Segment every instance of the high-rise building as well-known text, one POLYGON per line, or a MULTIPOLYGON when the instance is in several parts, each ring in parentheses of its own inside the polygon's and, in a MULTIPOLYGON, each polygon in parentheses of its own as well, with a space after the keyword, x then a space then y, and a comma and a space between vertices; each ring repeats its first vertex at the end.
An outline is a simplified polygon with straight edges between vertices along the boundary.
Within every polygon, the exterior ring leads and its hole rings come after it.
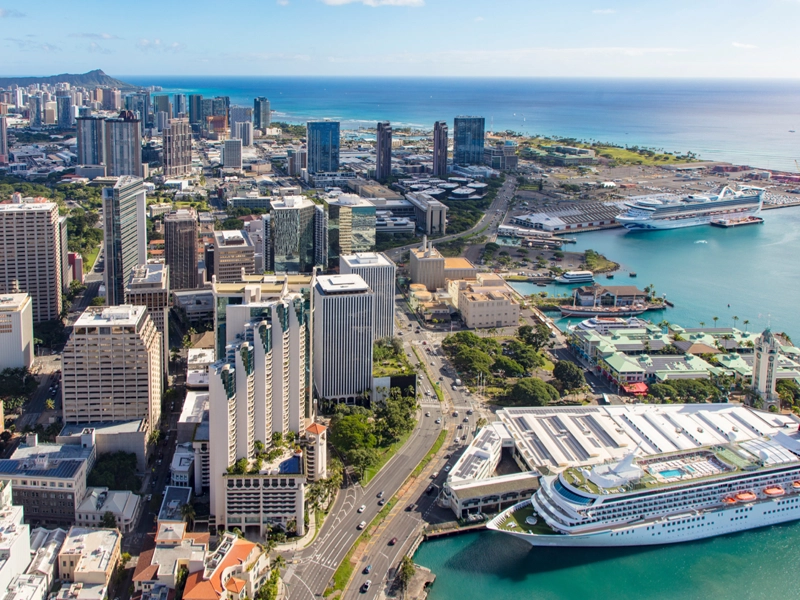
POLYGON ((181 118, 181 116, 188 118, 188 114, 187 97, 185 94, 173 94, 173 110, 172 117, 177 118, 181 118))
POLYGON ((333 121, 308 121, 307 126, 307 132, 308 172, 313 174, 318 173, 335 172, 339 170, 340 130, 340 123, 333 121))
POLYGON ((203 128, 207 128, 208 118, 213 116, 213 99, 200 99, 200 123, 203 128))
POLYGON ((0 294, 28 293, 32 298, 34 324, 57 319, 62 309, 63 277, 62 267, 63 261, 62 233, 57 203, 22 203, 0 204, 0 294))
POLYGON ((270 103, 268 99, 264 97, 258 97, 254 99, 254 125, 256 129, 265 129, 271 126, 271 114, 270 103))
POLYGON ((777 378, 776 374, 780 361, 780 351, 782 343, 768 327, 755 341, 754 358, 752 373, 752 388, 764 402, 764 410, 773 405, 779 405, 779 398, 776 389, 777 378))
POLYGON ((242 140, 238 139, 228 139, 230 140, 225 140, 223 150, 223 168, 228 168, 238 170, 242 170, 242 140))
POLYGON ((446 121, 437 121, 434 125, 433 156, 433 174, 435 177, 446 178, 447 174, 448 138, 448 127, 446 121))
POLYGON ((315 205, 315 215, 314 224, 315 238, 314 242, 315 256, 315 266, 321 266, 324 270, 328 266, 328 250, 329 246, 328 235, 328 215, 323 205, 315 205))
POLYGON ((351 255, 341 255, 339 263, 341 275, 353 274, 358 275, 369 285, 375 295, 375 304, 374 331, 375 339, 392 338, 394 334, 394 308, 396 265, 384 253, 360 253, 351 255))
POLYGON ((272 270, 279 272, 297 272, 304 273, 311 272, 315 264, 315 237, 314 232, 315 204, 305 196, 287 196, 271 201, 271 229, 270 236, 272 243, 272 270))
POLYGON ((59 127, 64 128, 72 127, 74 122, 73 113, 73 101, 71 95, 60 95, 56 97, 57 107, 57 119, 59 127))
POLYGON ((391 124, 387 121, 382 121, 377 123, 376 158, 376 165, 375 178, 379 181, 384 182, 391 177, 392 169, 391 163, 392 149, 392 129, 391 124))
POLYGON ((483 164, 485 119, 483 117, 465 116, 459 116, 454 118, 454 141, 453 164, 458 165, 474 165, 483 164))
POLYGON ((325 275, 317 277, 313 290, 312 313, 314 387, 318 397, 327 401, 353 403, 361 400, 371 389, 374 333, 375 294, 359 275, 325 275))
POLYGON ((65 423, 88 423, 126 421, 144 419, 150 431, 159 426, 163 376, 161 338, 145 306, 124 305, 111 307, 89 307, 75 322, 72 333, 63 351, 62 364, 62 395, 63 419, 65 423))
POLYGON ((107 119, 105 123, 105 129, 106 175, 111 176, 126 176, 142 177, 142 151, 140 122, 132 111, 121 111, 118 118, 107 119))
POLYGON ((7 118, 4 116, 0 116, 0 162, 6 162, 8 154, 7 122, 7 118))
POLYGON ((191 174, 192 156, 192 134, 188 119, 184 118, 170 120, 167 126, 163 131, 163 153, 164 177, 182 177, 191 174))
POLYGON ((190 124, 195 124, 203 122, 202 117, 202 110, 203 96, 199 94, 190 94, 188 98, 188 102, 189 118, 190 124))
POLYGON ((38 95, 33 95, 28 97, 28 100, 30 115, 29 123, 31 128, 38 128, 42 127, 43 121, 42 122, 43 114, 43 98, 38 95))
POLYGON ((255 271, 255 248, 249 236, 245 231, 234 230, 214 231, 214 275, 217 282, 232 282, 241 281, 243 273, 251 276, 255 271))
POLYGON ((125 96, 125 105, 126 109, 132 111, 140 121, 140 130, 142 135, 150 119, 151 109, 150 98, 150 94, 146 92, 139 92, 125 96))
POLYGON ((146 196, 143 180, 137 177, 125 176, 119 178, 115 186, 103 188, 104 247, 106 302, 110 307, 124 303, 124 288, 136 266, 146 262, 146 236, 145 213, 146 196))
POLYGON ((217 96, 212 101, 212 116, 222 116, 229 117, 228 113, 230 106, 230 98, 227 96, 217 96))
POLYGON ((104 88, 101 90, 102 94, 102 106, 104 110, 118 110, 122 108, 122 99, 120 90, 108 88, 104 88))
POLYGON ((335 266, 340 255, 373 251, 376 239, 376 209, 374 205, 365 199, 353 194, 343 194, 337 197, 326 200, 328 207, 328 259, 331 266, 335 266))
POLYGON ((172 109, 172 105, 167 94, 162 95, 153 95, 153 111, 155 115, 159 112, 165 112, 169 115, 173 115, 172 109))
POLYGON ((170 119, 170 115, 165 112, 160 111, 155 114, 155 126, 158 132, 162 133, 167 126, 170 119))
POLYGON ((252 122, 238 122, 236 125, 236 132, 234 137, 240 139, 243 147, 248 147, 253 145, 254 130, 252 122))
POLYGON ((237 130, 237 124, 242 123, 252 123, 253 108, 238 106, 230 106, 229 113, 230 137, 234 138, 238 137, 237 130))
POLYGON ((26 293, 18 293, 16 294, 3 294, 0 298, 0 371, 10 368, 31 368, 34 358, 33 318, 32 303, 30 295, 26 293))
POLYGON ((196 212, 192 209, 181 209, 164 216, 165 262, 169 267, 169 287, 173 290, 195 289, 199 287, 197 251, 198 239, 198 222, 196 212))
POLYGON ((77 138, 78 164, 85 165, 100 165, 105 164, 106 157, 105 146, 105 118, 100 116, 87 116, 77 118, 77 138))
POLYGON ((124 289, 125 305, 141 306, 147 306, 148 313, 161 337, 162 359, 162 366, 166 375, 168 374, 169 330, 168 316, 170 303, 169 272, 169 267, 162 263, 148 263, 135 266, 124 289))

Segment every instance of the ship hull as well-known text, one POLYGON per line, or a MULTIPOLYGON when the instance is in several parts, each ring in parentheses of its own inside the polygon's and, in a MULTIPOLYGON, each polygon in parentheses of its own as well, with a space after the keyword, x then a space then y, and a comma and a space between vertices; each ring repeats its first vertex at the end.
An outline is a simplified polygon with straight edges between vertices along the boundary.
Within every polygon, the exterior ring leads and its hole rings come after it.
MULTIPOLYGON (((502 530, 506 534, 512 535, 534 546, 557 547, 623 547, 657 545, 685 542, 734 533, 794 521, 800 519, 800 497, 792 495, 772 500, 736 505, 730 508, 687 514, 671 520, 666 519, 584 534, 566 534, 540 535, 502 530)), ((499 529, 490 525, 490 529, 499 529)))

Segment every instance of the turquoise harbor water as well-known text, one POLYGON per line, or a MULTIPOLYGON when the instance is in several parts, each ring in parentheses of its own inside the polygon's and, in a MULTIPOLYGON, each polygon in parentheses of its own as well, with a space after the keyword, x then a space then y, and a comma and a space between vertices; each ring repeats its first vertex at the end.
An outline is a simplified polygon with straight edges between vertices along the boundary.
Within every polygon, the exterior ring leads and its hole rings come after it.
MULTIPOLYGON (((652 284, 659 295, 666 293, 668 299, 675 303, 674 309, 648 313, 642 316, 657 322, 663 319, 687 327, 698 327, 701 321, 708 326, 714 326, 713 317, 718 317, 717 326, 734 326, 733 316, 739 317, 737 327, 744 328, 743 320, 749 320, 748 330, 760 330, 770 323, 775 330, 785 332, 800 341, 800 320, 797 315, 800 290, 800 207, 763 211, 764 224, 727 229, 705 226, 667 231, 631 233, 621 229, 585 233, 574 236, 579 243, 565 246, 568 251, 596 250, 622 266, 612 281, 599 274, 597 283, 612 285, 637 285, 640 289, 652 284), (637 274, 636 278, 629 278, 631 270, 637 274)), ((513 287, 525 295, 545 291, 567 292, 575 286, 554 285, 543 288, 527 283, 515 283, 513 287)))

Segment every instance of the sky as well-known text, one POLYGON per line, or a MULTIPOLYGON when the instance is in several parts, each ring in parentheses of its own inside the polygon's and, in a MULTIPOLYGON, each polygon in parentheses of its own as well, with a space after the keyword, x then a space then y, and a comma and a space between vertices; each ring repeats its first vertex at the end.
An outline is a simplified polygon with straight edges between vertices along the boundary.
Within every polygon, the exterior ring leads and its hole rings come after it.
POLYGON ((589 77, 800 78, 800 38, 796 31, 800 16, 800 0, 355 0, 140 0, 136 2, 39 0, 20 1, 0 0, 0 75, 44 75, 83 72, 98 68, 115 77, 130 75, 240 75, 589 77))

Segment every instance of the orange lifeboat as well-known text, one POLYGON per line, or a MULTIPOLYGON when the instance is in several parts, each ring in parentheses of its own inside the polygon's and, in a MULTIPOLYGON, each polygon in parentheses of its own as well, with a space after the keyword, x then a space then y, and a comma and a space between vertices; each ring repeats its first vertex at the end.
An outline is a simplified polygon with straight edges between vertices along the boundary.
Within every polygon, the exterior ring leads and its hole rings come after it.
POLYGON ((753 501, 757 499, 757 497, 754 493, 749 491, 747 491, 736 494, 735 498, 739 501, 747 502, 749 501, 753 501))
POLYGON ((736 503, 737 499, 733 497, 726 497, 722 499, 723 504, 731 505, 736 503))
POLYGON ((800 489, 800 480, 797 480, 792 483, 792 487, 795 489, 800 489))
POLYGON ((764 494, 768 496, 773 497, 780 496, 786 494, 783 488, 779 486, 772 486, 764 489, 764 494))

